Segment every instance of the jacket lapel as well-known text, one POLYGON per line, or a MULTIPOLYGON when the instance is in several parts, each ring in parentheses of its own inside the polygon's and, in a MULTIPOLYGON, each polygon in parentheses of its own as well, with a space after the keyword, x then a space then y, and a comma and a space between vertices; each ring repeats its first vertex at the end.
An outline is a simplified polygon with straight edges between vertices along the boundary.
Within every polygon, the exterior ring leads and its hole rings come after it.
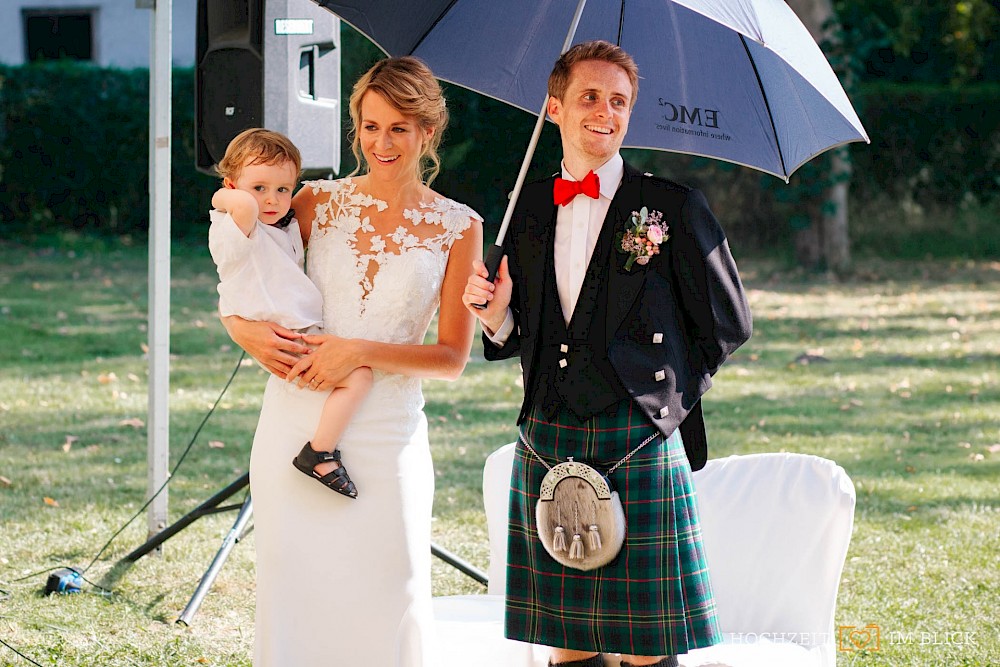
POLYGON ((631 309, 644 284, 649 266, 633 265, 630 271, 625 270, 627 255, 620 251, 618 239, 627 229, 632 211, 641 208, 641 188, 642 174, 626 163, 623 181, 611 204, 605 224, 614 224, 613 247, 610 254, 608 306, 607 325, 608 340, 612 339, 615 333, 631 309))
POLYGON ((526 230, 526 236, 520 242, 526 246, 520 253, 524 261, 522 268, 524 280, 520 283, 525 290, 522 296, 524 312, 522 312, 522 334, 537 334, 540 330, 544 292, 543 285, 546 278, 545 267, 551 262, 554 251, 554 244, 556 217, 556 208, 551 196, 553 179, 549 179, 532 192, 532 200, 526 202, 529 220, 526 230))

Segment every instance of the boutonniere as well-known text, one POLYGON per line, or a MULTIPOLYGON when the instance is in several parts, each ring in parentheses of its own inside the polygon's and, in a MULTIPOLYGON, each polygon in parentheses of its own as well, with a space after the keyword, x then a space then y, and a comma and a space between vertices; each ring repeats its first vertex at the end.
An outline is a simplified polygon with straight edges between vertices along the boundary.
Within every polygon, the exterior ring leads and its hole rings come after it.
POLYGON ((669 239, 668 226, 662 223, 662 213, 658 211, 649 211, 644 206, 639 212, 633 211, 630 217, 631 226, 624 234, 620 235, 620 251, 629 255, 625 265, 625 270, 630 271, 633 264, 646 265, 652 257, 659 253, 661 244, 669 239))

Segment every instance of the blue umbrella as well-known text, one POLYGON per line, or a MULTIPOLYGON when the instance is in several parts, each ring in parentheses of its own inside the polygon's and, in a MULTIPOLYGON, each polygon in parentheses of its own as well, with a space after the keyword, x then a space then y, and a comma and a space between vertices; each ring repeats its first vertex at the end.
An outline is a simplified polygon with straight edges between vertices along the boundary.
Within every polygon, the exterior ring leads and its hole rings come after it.
POLYGON ((640 70, 640 90, 624 145, 705 156, 754 168, 787 180, 798 167, 825 150, 854 141, 870 141, 845 92, 815 41, 783 0, 443 0, 408 0, 405 4, 388 0, 313 0, 359 30, 391 56, 413 55, 423 59, 440 78, 527 110, 542 109, 497 240, 500 246, 544 121, 547 77, 557 57, 574 43, 598 39, 616 43, 633 56, 640 70))

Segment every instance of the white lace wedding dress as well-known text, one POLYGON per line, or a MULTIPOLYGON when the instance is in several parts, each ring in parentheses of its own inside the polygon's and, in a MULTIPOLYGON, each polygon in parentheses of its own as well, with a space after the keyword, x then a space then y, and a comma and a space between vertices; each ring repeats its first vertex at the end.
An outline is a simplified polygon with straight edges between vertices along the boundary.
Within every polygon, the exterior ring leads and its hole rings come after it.
MULTIPOLYGON (((300 389, 272 376, 268 381, 250 464, 257 561, 257 604, 254 666, 259 667, 436 667, 431 611, 430 528, 434 480, 420 380, 376 371, 372 390, 350 424, 340 444, 344 462, 358 488, 358 499, 349 499, 306 477, 291 465, 292 458, 311 437, 327 393, 300 389)), ((478 216, 466 206, 442 197, 403 214, 407 223, 388 236, 374 235, 368 213, 387 205, 357 192, 350 179, 306 182, 317 193, 330 193, 317 208, 307 254, 307 271, 324 296, 324 320, 327 331, 338 336, 405 344, 421 344, 436 308, 451 246, 478 216)))

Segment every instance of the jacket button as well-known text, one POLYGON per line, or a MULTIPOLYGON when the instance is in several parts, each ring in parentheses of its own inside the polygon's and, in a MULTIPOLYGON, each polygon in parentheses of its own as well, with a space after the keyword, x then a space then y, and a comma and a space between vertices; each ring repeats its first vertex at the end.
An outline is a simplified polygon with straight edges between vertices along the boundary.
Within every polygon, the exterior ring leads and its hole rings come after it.
POLYGON ((652 342, 655 344, 661 344, 663 340, 663 334, 661 333, 654 333, 652 337, 652 342))
POLYGON ((665 379, 665 371, 663 370, 659 370, 655 372, 654 377, 656 381, 661 381, 665 379))
POLYGON ((568 364, 567 360, 565 358, 561 359, 558 361, 560 368, 565 368, 568 364))
POLYGON ((568 346, 565 344, 561 344, 559 349, 561 353, 567 353, 568 351, 568 346))
POLYGON ((659 413, 660 418, 664 418, 669 415, 669 407, 667 406, 663 406, 665 407, 662 407, 659 413))

